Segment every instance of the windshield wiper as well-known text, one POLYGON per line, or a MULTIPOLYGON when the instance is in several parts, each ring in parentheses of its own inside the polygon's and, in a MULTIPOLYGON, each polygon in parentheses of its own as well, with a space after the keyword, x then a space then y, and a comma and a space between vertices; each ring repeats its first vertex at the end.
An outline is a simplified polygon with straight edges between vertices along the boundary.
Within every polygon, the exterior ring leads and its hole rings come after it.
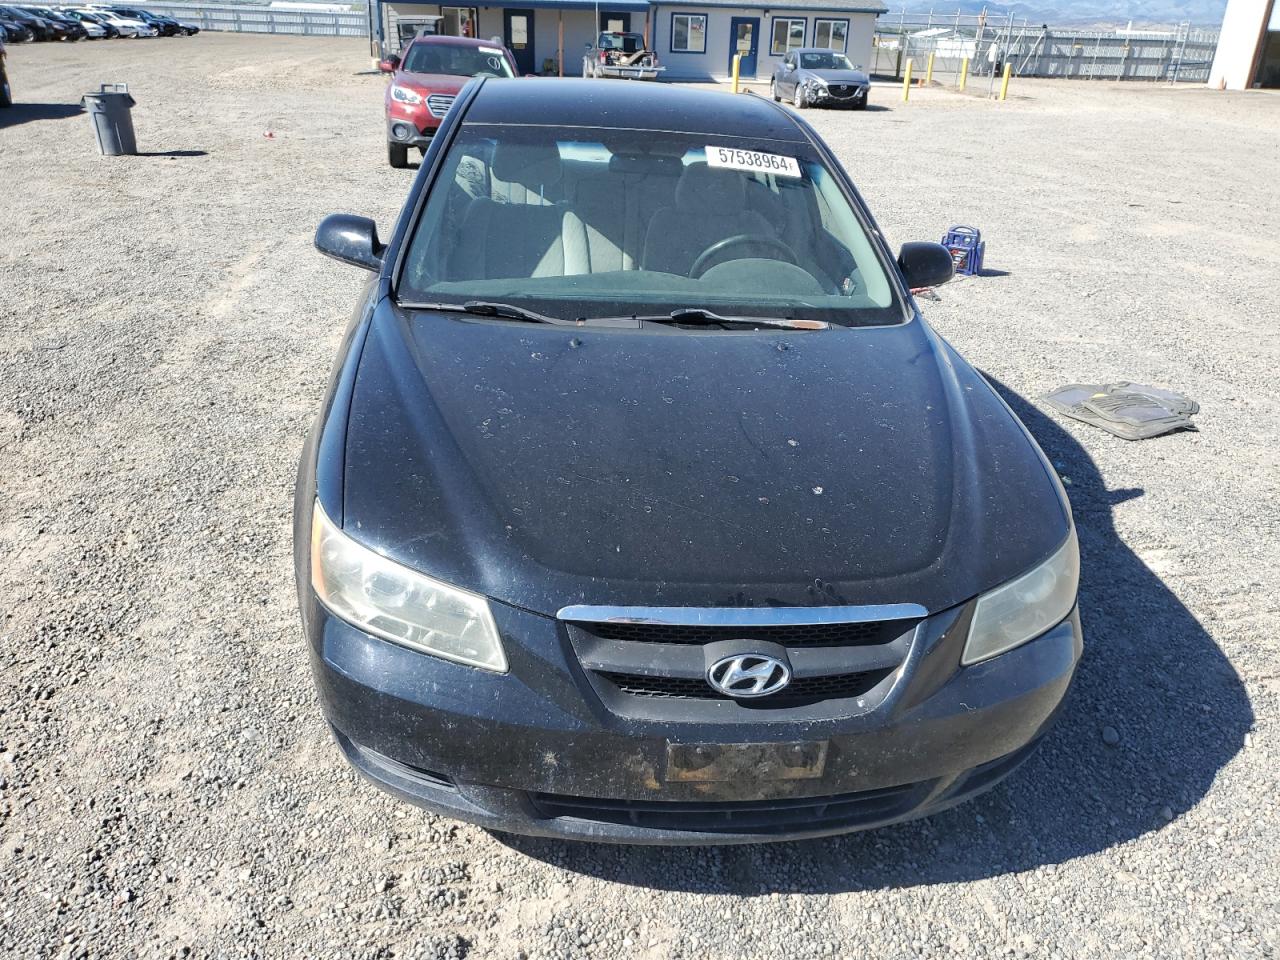
POLYGON ((635 319, 659 323, 669 323, 692 326, 760 326, 786 329, 807 330, 824 330, 830 328, 830 324, 825 321, 768 317, 742 316, 724 316, 700 307, 682 307, 666 315, 639 316, 635 319))
POLYGON ((633 318, 579 318, 569 319, 547 315, 511 304, 487 301, 469 301, 464 303, 406 303, 401 305, 408 309, 466 313, 476 315, 527 322, 566 326, 623 326, 636 327, 639 323, 633 318))

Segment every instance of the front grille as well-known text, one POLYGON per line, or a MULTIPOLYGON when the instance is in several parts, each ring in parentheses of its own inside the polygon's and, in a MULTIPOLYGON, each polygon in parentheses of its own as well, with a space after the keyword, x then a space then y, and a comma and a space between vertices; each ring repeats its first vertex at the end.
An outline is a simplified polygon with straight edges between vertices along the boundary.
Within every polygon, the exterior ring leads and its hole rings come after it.
POLYGON ((426 101, 429 112, 436 118, 444 118, 455 99, 455 95, 448 95, 436 94, 428 96, 426 101))
POLYGON ((836 84, 829 87, 831 94, 837 97, 846 98, 855 95, 860 88, 856 85, 846 85, 836 84))
POLYGON ((755 801, 713 801, 621 800, 584 798, 538 793, 530 797, 538 812, 549 818, 560 817, 645 828, 687 832, 780 834, 800 831, 847 828, 878 823, 905 815, 927 796, 931 784, 923 783, 823 797, 795 798, 755 801))
POLYGON ((913 625, 910 621, 889 621, 769 626, 705 626, 618 622, 579 624, 581 628, 602 639, 637 642, 700 645, 722 640, 747 639, 772 642, 788 647, 806 647, 853 646, 880 643, 895 638, 913 625))
MULTIPOLYGON (((831 699, 863 696, 892 671, 881 670, 792 679, 782 691, 753 701, 734 701, 749 706, 770 707, 791 706, 831 699)), ((701 678, 664 677, 605 672, 598 674, 625 694, 643 697, 712 700, 734 700, 718 692, 701 678)))
POLYGON ((677 707, 662 705, 676 700, 730 719, 726 701, 744 710, 783 709, 842 701, 848 710, 872 710, 888 690, 908 651, 926 610, 910 603, 875 607, 752 608, 565 607, 561 613, 568 639, 593 686, 608 707, 625 715, 662 716, 677 707), (720 692, 706 680, 709 669, 726 657, 764 653, 790 663, 791 679, 781 690, 757 697, 733 697, 720 692))

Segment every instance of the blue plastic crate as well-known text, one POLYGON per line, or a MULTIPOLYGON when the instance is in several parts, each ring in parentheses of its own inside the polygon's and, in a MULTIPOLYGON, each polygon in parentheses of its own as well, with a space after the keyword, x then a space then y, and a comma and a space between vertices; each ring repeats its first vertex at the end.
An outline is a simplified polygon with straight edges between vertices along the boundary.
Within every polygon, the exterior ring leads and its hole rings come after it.
POLYGON ((953 225, 940 241, 951 253, 957 274, 976 275, 982 271, 985 252, 985 242, 981 238, 981 233, 977 228, 963 225, 953 225))

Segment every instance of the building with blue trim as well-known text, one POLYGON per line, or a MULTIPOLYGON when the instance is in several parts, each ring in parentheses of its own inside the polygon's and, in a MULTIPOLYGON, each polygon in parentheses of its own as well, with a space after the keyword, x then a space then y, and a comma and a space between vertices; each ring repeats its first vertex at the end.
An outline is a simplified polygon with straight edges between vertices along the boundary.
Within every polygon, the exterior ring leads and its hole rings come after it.
POLYGON ((619 30, 643 33, 664 67, 664 80, 707 80, 728 77, 734 52, 742 52, 742 77, 767 79, 788 51, 800 47, 829 47, 845 53, 855 65, 870 68, 875 19, 888 8, 879 0, 791 0, 781 3, 740 0, 665 3, 648 0, 516 0, 509 4, 469 7, 390 0, 376 0, 382 50, 393 53, 426 22, 436 23, 439 33, 492 39, 509 47, 523 73, 574 76, 581 75, 583 54, 598 30, 619 30))

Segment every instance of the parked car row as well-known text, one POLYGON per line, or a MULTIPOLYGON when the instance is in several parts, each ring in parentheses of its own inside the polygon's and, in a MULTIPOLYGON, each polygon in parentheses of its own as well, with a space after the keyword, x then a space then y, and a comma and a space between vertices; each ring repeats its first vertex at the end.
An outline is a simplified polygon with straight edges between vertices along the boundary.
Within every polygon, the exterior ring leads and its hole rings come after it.
POLYGON ((91 4, 81 7, 53 7, 28 4, 0 4, 0 39, 7 42, 72 41, 87 39, 133 38, 163 36, 192 35, 199 32, 198 26, 137 8, 91 4))

